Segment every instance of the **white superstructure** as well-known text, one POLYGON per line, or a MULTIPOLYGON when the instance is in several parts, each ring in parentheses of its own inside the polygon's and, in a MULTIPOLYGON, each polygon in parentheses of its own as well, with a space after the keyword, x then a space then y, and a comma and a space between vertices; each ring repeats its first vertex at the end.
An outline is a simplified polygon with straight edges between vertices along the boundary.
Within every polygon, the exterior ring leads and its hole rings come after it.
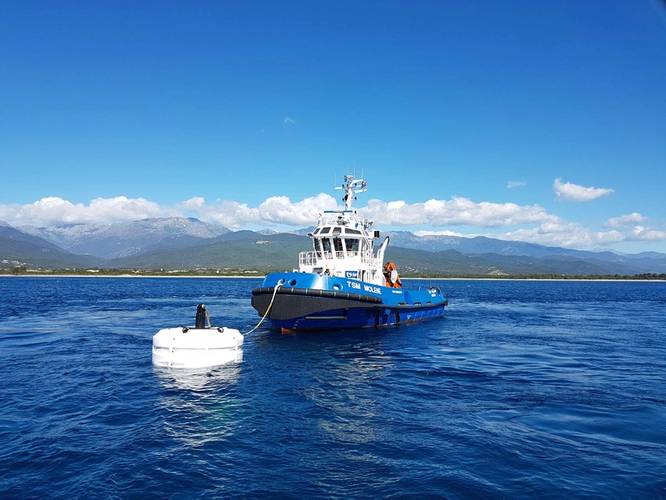
POLYGON ((352 203, 356 198, 356 194, 367 190, 367 181, 346 175, 344 184, 338 188, 343 190, 344 211, 326 211, 319 215, 318 224, 314 231, 308 235, 312 239, 313 250, 299 253, 299 271, 355 279, 378 285, 385 285, 383 270, 384 254, 390 238, 386 237, 380 246, 375 250, 374 243, 380 236, 379 231, 370 230, 374 222, 360 216, 352 208, 352 203))

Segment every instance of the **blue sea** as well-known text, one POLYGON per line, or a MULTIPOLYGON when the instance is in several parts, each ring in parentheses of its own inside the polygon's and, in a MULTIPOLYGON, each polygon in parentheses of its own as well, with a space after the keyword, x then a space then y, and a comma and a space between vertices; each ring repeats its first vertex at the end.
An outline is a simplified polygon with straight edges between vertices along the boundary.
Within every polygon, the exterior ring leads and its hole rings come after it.
POLYGON ((451 301, 445 318, 393 329, 281 334, 263 327, 245 339, 243 363, 207 371, 183 372, 154 369, 151 364, 151 336, 161 327, 192 323, 197 302, 206 302, 215 324, 249 330, 259 320, 250 305, 250 291, 259 280, 114 278, 16 278, 0 278, 0 497, 219 497, 236 496, 349 497, 423 496, 470 497, 666 497, 666 283, 599 282, 439 281, 451 301))

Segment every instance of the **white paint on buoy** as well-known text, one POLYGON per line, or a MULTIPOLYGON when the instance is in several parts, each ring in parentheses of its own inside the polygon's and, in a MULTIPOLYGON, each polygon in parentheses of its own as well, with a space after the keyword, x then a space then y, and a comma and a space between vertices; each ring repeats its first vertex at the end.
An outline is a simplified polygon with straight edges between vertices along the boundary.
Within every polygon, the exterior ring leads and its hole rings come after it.
POLYGON ((231 363, 237 363, 242 361, 242 346, 244 337, 238 330, 229 328, 211 328, 201 329, 182 327, 162 329, 153 336, 152 361, 155 366, 175 368, 206 368, 231 363))

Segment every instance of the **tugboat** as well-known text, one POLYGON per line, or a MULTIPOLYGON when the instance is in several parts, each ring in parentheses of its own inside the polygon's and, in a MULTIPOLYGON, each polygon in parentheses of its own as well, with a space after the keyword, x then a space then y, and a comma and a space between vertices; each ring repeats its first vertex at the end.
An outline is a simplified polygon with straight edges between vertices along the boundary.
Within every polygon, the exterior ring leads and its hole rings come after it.
POLYGON ((388 236, 375 248, 381 233, 372 229, 373 221, 363 218, 351 206, 357 194, 367 191, 367 181, 346 175, 342 186, 344 209, 320 213, 316 228, 307 236, 312 240, 313 250, 299 253, 299 267, 291 272, 269 273, 260 287, 252 291, 252 305, 263 318, 268 318, 274 327, 284 331, 397 326, 403 324, 442 316, 449 302, 438 287, 403 288, 395 262, 384 262, 384 255, 390 240, 388 236))

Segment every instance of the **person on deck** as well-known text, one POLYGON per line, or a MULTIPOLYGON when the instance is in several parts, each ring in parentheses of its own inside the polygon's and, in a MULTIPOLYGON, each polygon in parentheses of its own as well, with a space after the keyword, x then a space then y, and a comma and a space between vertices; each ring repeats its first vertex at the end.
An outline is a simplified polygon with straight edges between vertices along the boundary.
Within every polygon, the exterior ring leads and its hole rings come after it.
POLYGON ((387 262, 384 266, 384 275, 387 287, 396 288, 402 288, 402 284, 399 276, 397 270, 397 265, 393 262, 387 262))

